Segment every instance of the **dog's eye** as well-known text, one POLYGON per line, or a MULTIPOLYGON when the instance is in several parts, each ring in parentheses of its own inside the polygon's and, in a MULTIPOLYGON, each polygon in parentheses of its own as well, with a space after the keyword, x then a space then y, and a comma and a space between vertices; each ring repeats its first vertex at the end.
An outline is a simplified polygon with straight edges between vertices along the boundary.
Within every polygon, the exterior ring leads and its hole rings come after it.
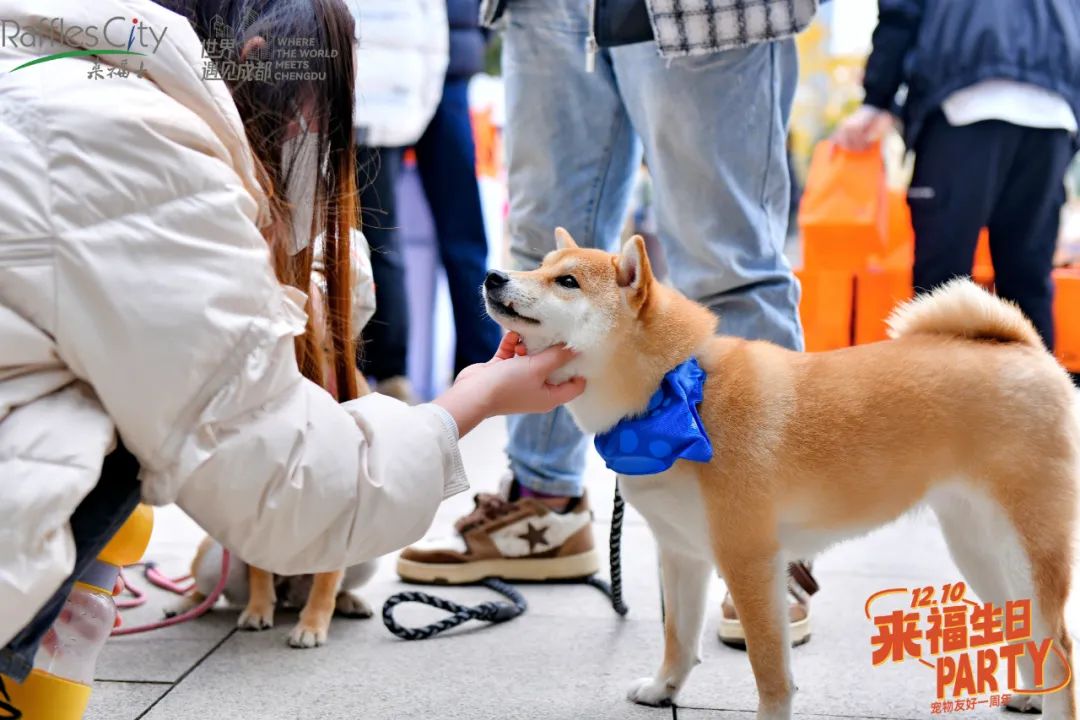
POLYGON ((556 278, 556 283, 564 288, 571 289, 577 289, 580 287, 575 277, 571 275, 564 275, 556 278))

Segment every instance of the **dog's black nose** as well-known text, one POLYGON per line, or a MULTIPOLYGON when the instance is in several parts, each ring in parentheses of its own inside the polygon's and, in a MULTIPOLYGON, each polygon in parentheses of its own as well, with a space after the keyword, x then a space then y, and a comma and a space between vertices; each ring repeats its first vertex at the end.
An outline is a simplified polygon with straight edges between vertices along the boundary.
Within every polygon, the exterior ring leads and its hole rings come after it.
POLYGON ((507 284, 510 280, 509 275, 501 271, 494 270, 489 272, 486 277, 484 283, 484 287, 488 290, 495 290, 500 288, 507 284))

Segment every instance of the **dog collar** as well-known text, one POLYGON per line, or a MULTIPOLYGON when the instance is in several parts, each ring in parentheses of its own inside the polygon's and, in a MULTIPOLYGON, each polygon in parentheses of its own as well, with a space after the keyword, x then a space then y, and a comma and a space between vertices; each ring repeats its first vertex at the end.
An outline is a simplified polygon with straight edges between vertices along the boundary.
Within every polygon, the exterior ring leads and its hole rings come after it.
POLYGON ((658 389, 651 398, 645 411, 640 415, 624 418, 606 432, 595 436, 595 447, 609 468, 621 475, 650 475, 660 473, 668 469, 680 458, 698 462, 708 462, 713 456, 712 445, 703 427, 697 408, 703 398, 703 386, 707 375, 692 356, 665 374, 658 389))

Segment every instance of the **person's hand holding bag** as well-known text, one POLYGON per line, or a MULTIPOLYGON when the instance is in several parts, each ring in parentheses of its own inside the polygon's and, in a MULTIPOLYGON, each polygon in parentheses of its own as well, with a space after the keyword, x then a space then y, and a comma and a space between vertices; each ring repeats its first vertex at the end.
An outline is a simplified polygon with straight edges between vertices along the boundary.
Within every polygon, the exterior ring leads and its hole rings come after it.
POLYGON ((880 142, 894 125, 894 118, 888 111, 868 105, 862 105, 843 121, 839 125, 831 138, 836 145, 846 150, 857 152, 861 152, 866 150, 875 143, 880 142))

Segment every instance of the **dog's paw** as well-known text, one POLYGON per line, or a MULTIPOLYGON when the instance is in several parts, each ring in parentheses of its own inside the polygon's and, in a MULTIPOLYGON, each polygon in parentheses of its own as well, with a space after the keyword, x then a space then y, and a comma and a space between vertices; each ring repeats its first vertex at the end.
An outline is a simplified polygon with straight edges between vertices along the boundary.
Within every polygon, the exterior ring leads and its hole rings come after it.
POLYGON ((301 649, 312 648, 324 645, 327 639, 327 627, 314 627, 307 625, 302 621, 294 627, 290 633, 288 641, 289 645, 294 648, 301 649))
POLYGON ((1011 696, 1006 706, 1010 710, 1021 713, 1029 713, 1033 714, 1042 712, 1042 696, 1035 696, 1019 694, 1011 696))
POLYGON ((344 591, 338 594, 335 605, 335 613, 343 617, 352 618, 369 618, 373 616, 374 612, 370 605, 362 598, 350 592, 344 591))
POLYGON ((627 698, 635 703, 658 707, 665 707, 673 704, 675 693, 675 688, 671 687, 666 681, 650 677, 639 679, 632 684, 627 693, 627 698))
POLYGON ((237 627, 241 629, 257 631, 269 629, 273 627, 274 621, 274 608, 271 604, 264 607, 255 607, 248 605, 240 615, 237 621, 237 627))

